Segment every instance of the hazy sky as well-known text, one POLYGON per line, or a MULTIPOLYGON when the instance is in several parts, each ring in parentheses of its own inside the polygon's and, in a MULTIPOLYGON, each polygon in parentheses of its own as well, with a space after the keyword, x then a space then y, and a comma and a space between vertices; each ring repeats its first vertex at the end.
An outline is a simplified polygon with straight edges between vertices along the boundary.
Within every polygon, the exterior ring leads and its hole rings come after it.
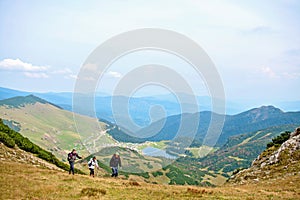
MULTIPOLYGON (((227 99, 251 99, 265 103, 270 103, 274 100, 300 100, 299 88, 300 84, 300 1, 295 0, 259 1, 179 1, 175 0, 169 1, 116 0, 112 1, 26 1, 0 0, 0 86, 21 90, 42 92, 55 91, 73 91, 76 76, 82 64, 91 52, 100 44, 111 37, 126 31, 146 27, 168 29, 181 33, 195 41, 202 47, 214 62, 223 81, 227 99)), ((175 64, 177 68, 184 67, 178 61, 162 56, 149 53, 149 56, 138 56, 127 59, 121 60, 107 72, 103 80, 106 84, 103 90, 109 90, 126 72, 118 67, 126 63, 145 64, 150 60, 159 56, 162 62, 175 64)), ((198 77, 188 73, 184 76, 189 80, 199 95, 205 95, 201 84, 197 83, 198 77)))

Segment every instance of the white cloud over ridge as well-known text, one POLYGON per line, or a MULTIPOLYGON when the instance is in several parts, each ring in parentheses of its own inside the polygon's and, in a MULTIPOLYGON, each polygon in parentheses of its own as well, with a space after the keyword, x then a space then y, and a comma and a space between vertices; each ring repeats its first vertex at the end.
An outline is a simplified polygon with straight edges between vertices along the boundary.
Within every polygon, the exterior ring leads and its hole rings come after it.
POLYGON ((18 59, 5 59, 1 61, 0 62, 0 69, 10 71, 15 71, 32 72, 44 72, 48 70, 50 68, 47 66, 37 66, 30 63, 28 63, 24 62, 17 58, 18 59))
POLYGON ((50 66, 38 65, 34 65, 30 63, 27 63, 18 58, 16 59, 7 58, 0 61, 0 70, 4 71, 17 72, 21 72, 25 77, 38 79, 41 78, 48 78, 52 75, 53 76, 62 76, 66 79, 76 79, 77 77, 70 68, 57 69, 57 70, 50 71, 50 66))
POLYGON ((63 77, 66 79, 77 79, 77 75, 73 74, 68 74, 63 77))
POLYGON ((68 68, 63 68, 65 69, 55 70, 50 73, 55 74, 63 74, 61 75, 71 74, 72 72, 72 70, 68 68))
POLYGON ((8 58, 1 61, 0 62, 0 70, 6 71, 23 72, 24 75, 29 78, 49 78, 49 76, 47 73, 47 72, 50 67, 48 66, 42 66, 34 65, 30 63, 23 62, 23 61, 17 58, 18 59, 12 59, 8 58))
POLYGON ((112 71, 110 71, 106 73, 107 76, 113 78, 121 78, 122 76, 122 74, 118 72, 112 71))
POLYGON ((279 76, 269 67, 262 67, 261 70, 261 72, 267 75, 268 77, 273 78, 279 78, 279 76))
POLYGON ((49 78, 49 77, 46 73, 42 73, 28 72, 24 72, 24 74, 26 77, 33 78, 49 78))
POLYGON ((272 68, 268 67, 262 67, 261 70, 261 72, 269 78, 274 79, 299 79, 300 77, 300 73, 298 72, 286 72, 288 71, 280 72, 275 72, 272 68))

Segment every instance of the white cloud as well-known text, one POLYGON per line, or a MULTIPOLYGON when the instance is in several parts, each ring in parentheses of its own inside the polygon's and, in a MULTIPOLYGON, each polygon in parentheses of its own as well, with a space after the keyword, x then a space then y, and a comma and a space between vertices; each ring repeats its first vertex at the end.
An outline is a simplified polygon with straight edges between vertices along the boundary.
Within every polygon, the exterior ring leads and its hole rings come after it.
POLYGON ((107 76, 113 78, 118 78, 122 77, 122 74, 118 72, 112 71, 110 71, 106 73, 107 76))
POLYGON ((80 79, 78 80, 91 82, 95 82, 98 80, 94 77, 90 76, 81 76, 76 78, 80 79))
POLYGON ((46 73, 40 72, 24 72, 24 74, 26 77, 33 78, 48 78, 49 77, 46 73))
POLYGON ((270 67, 262 67, 261 70, 261 72, 267 75, 268 77, 273 78, 279 78, 279 75, 274 72, 270 67))
POLYGON ((22 60, 18 59, 5 59, 1 61, 0 62, 0 68, 1 70, 10 71, 23 72, 23 73, 26 77, 33 78, 49 78, 49 74, 59 75, 63 75, 64 78, 69 79, 76 79, 78 75, 74 75, 74 74, 70 68, 65 68, 52 71, 49 71, 50 66, 39 66, 24 62, 22 60))
POLYGON ((77 75, 73 73, 71 69, 69 68, 63 68, 65 69, 55 70, 51 72, 51 74, 60 75, 64 75, 62 76, 66 79, 77 79, 77 75))
POLYGON ((98 68, 96 64, 90 63, 85 64, 82 68, 82 70, 87 71, 91 71, 93 73, 97 73, 98 72, 98 68))
POLYGON ((55 70, 52 72, 50 73, 55 74, 60 74, 64 75, 68 74, 72 74, 72 70, 68 68, 66 68, 59 70, 55 70))
POLYGON ((300 73, 294 72, 284 72, 283 75, 284 78, 292 79, 296 79, 300 78, 300 73))
POLYGON ((274 78, 289 79, 296 79, 300 78, 300 73, 298 72, 279 72, 277 73, 274 71, 269 67, 262 67, 261 70, 262 73, 266 75, 270 78, 274 78))
POLYGON ((69 75, 65 75, 64 78, 67 79, 77 79, 77 75, 73 74, 67 74, 69 75))
POLYGON ((32 65, 34 64, 24 62, 19 59, 5 59, 1 61, 0 62, 0 69, 10 71, 15 71, 32 72, 45 72, 50 67, 46 66, 42 66, 32 65))

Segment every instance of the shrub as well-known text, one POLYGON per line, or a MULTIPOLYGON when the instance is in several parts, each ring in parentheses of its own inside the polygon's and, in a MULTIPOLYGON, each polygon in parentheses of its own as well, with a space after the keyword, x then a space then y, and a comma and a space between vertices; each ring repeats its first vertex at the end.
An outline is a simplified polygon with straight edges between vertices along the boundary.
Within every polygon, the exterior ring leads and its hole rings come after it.
POLYGON ((15 143, 13 139, 9 137, 6 133, 0 132, 0 142, 1 142, 8 147, 13 148, 15 145, 15 143))
POLYGON ((274 147, 272 146, 278 147, 283 143, 289 139, 291 132, 289 131, 285 131, 285 132, 278 136, 272 139, 272 142, 271 142, 267 144, 267 148, 274 147))
POLYGON ((155 171, 157 172, 152 172, 152 175, 155 177, 164 175, 163 174, 163 172, 159 171, 155 171))

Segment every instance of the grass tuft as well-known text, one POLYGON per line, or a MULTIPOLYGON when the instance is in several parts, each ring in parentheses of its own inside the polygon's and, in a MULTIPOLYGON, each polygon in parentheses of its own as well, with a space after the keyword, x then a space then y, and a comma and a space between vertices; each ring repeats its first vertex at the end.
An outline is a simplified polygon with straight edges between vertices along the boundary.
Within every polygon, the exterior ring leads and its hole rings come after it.
POLYGON ((94 188, 83 188, 81 191, 81 195, 84 196, 93 197, 101 195, 105 195, 106 194, 106 190, 102 189, 94 188))
POLYGON ((139 186, 141 185, 137 182, 135 181, 131 181, 130 180, 129 185, 135 186, 139 186))

